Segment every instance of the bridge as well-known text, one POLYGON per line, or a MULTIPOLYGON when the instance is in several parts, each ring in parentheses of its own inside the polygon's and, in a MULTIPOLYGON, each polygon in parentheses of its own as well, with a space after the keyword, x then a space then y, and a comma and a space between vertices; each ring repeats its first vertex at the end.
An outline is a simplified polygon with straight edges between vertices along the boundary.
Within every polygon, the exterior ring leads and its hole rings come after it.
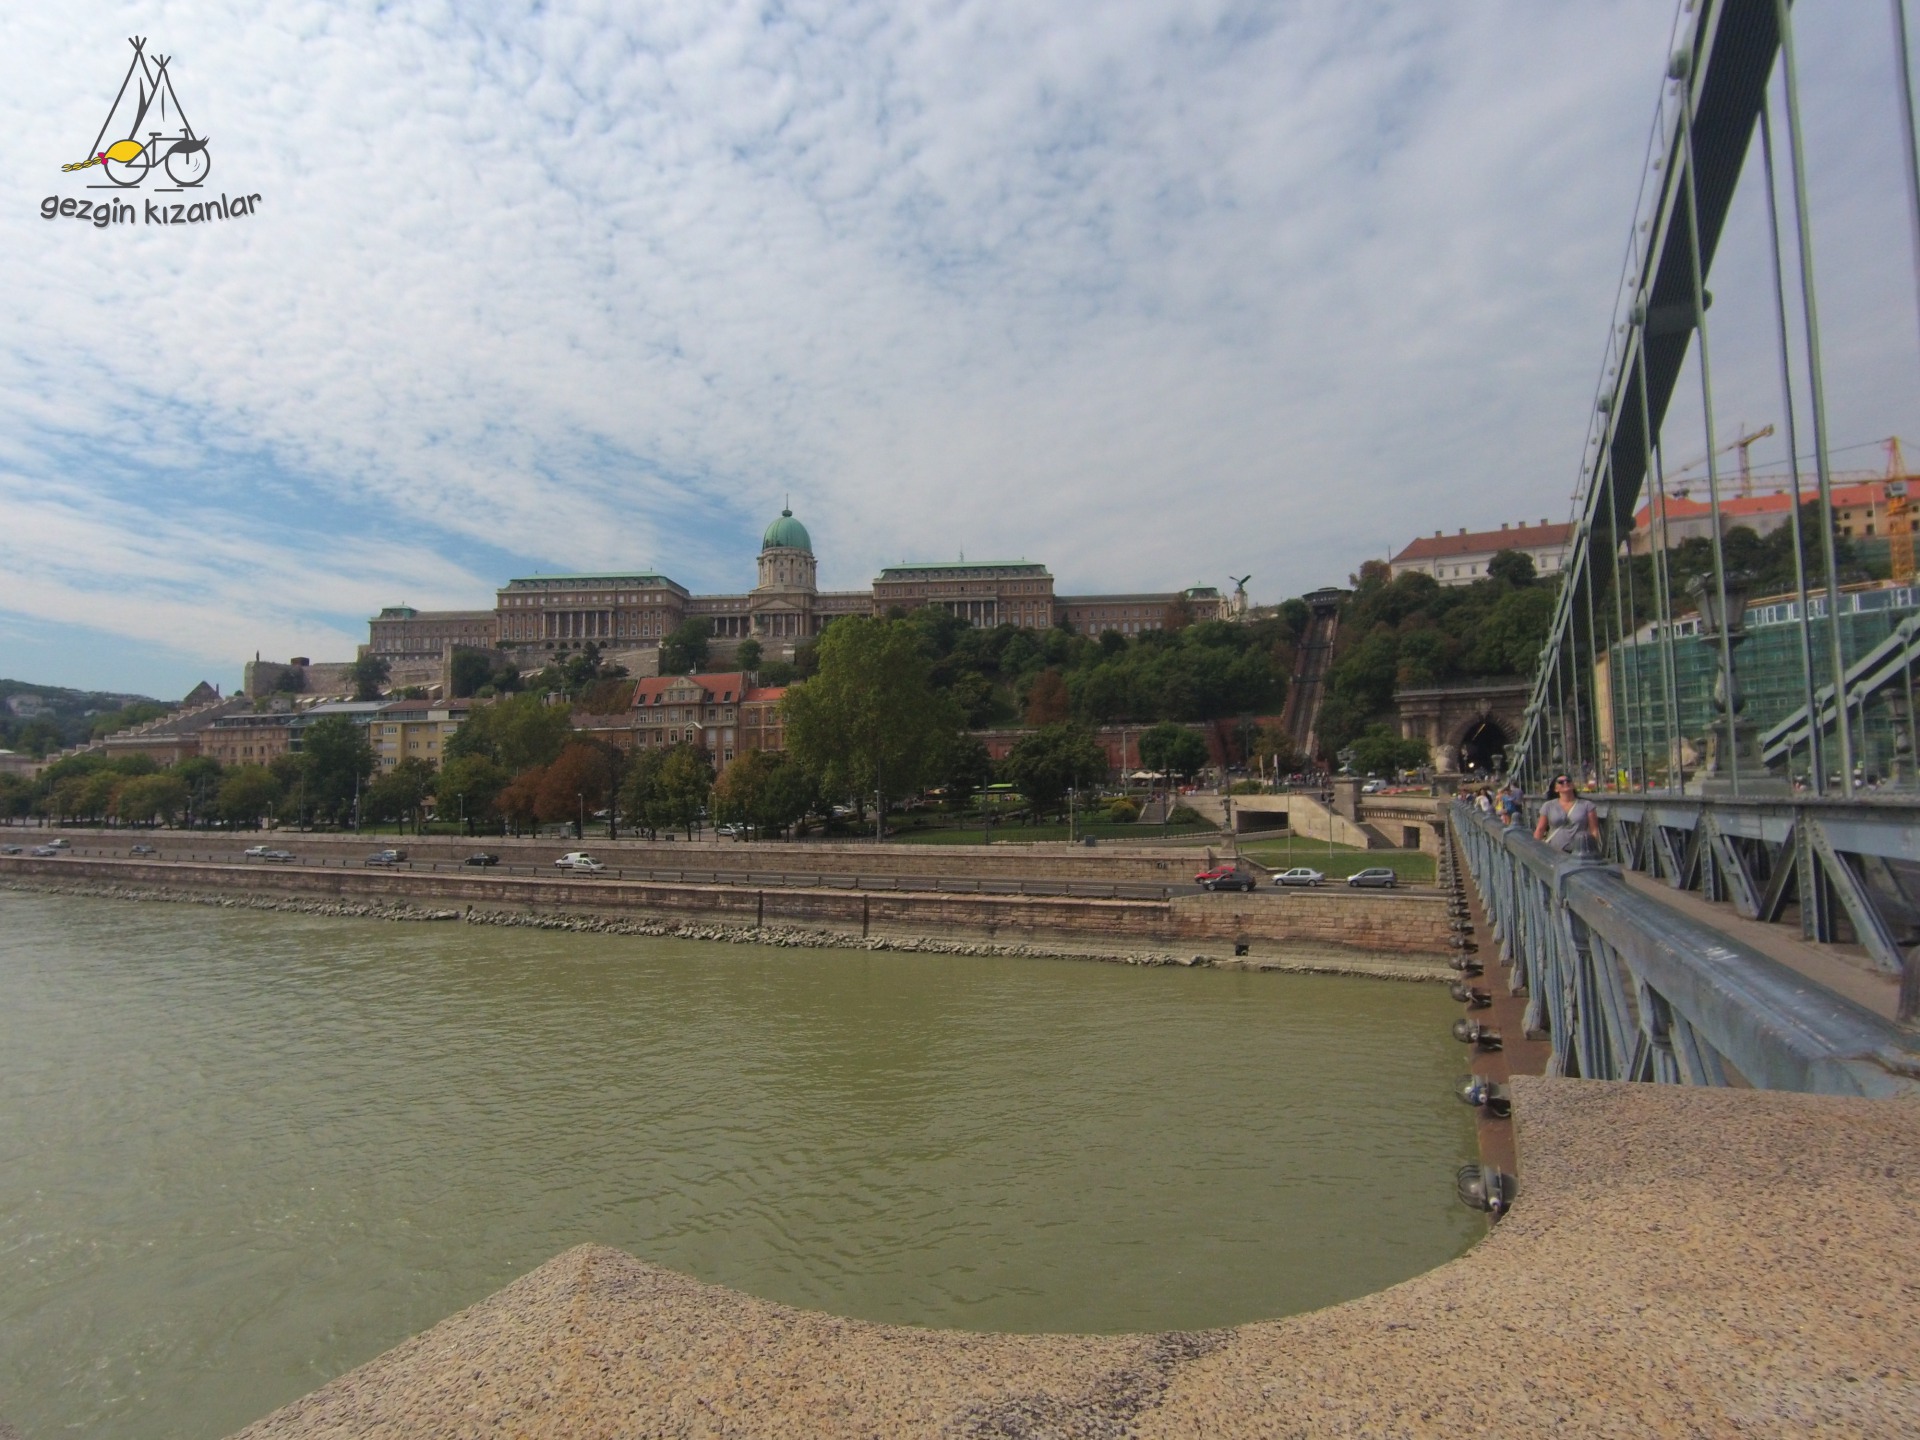
MULTIPOLYGON (((1794 20, 1812 8, 1777 0, 1708 0, 1679 8, 1579 469, 1570 549, 1547 638, 1506 748, 1497 758, 1537 804, 1558 774, 1569 774, 1596 805, 1600 834, 1567 852, 1536 841, 1530 821, 1510 828, 1467 804, 1452 805, 1442 880, 1453 888, 1455 995, 1467 1007, 1455 1031, 1476 1058, 1462 1097, 1482 1107, 1485 1172, 1470 1199, 1497 1198, 1512 1140, 1497 1129, 1508 1076, 1528 1072, 1592 1079, 1881 1097, 1920 1095, 1920 790, 1916 790, 1913 673, 1920 649, 1913 529, 1897 442, 1874 511, 1883 527, 1870 550, 1838 513, 1828 386, 1859 358, 1822 350, 1816 241, 1828 217, 1814 205, 1794 20), (1742 570, 1728 541, 1730 488, 1720 458, 1756 436, 1724 443, 1711 345, 1714 330, 1742 337, 1734 366, 1776 372, 1784 462, 1776 520, 1791 547, 1791 583, 1742 570), (1713 262, 1736 223, 1757 227, 1767 272, 1747 311, 1711 310, 1713 262), (1669 452, 1705 450, 1706 540, 1667 543, 1669 452)), ((1920 174, 1904 3, 1890 0, 1883 81, 1900 120, 1900 173, 1886 184, 1906 198, 1915 281, 1920 281, 1920 174)), ((1436 693, 1422 738, 1456 745, 1462 705, 1436 693)), ((1878 303, 1920 318, 1911 283, 1878 303)))

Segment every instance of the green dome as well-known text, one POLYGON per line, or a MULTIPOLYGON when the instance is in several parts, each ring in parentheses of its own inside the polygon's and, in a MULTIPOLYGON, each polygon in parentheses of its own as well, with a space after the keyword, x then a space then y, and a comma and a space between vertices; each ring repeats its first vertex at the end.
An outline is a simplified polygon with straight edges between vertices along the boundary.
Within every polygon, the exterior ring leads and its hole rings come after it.
POLYGON ((805 527, 793 517, 790 509, 783 509, 780 517, 770 524, 763 536, 763 550, 774 548, 791 548, 811 553, 810 537, 805 527))

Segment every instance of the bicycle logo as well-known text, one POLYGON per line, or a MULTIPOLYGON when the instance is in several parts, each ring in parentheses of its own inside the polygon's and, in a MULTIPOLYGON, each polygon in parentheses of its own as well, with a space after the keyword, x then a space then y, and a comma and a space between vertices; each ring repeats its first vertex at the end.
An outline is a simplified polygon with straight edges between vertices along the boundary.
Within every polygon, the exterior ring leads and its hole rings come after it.
POLYGON ((170 57, 147 56, 144 37, 129 38, 134 54, 119 90, 95 140, 88 159, 61 167, 67 173, 99 167, 110 184, 88 188, 137 188, 158 171, 173 185, 153 187, 157 190, 196 189, 207 179, 211 164, 207 137, 196 133, 181 108, 168 68, 170 57), (130 109, 123 128, 115 119, 130 109))

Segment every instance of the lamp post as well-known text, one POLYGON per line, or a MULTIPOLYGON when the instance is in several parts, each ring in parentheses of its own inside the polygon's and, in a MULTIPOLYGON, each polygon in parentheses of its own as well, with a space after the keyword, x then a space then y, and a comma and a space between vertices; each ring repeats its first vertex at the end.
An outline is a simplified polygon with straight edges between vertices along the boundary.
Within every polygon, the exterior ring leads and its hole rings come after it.
POLYGON ((577 798, 579 805, 579 819, 577 827, 577 838, 584 840, 584 820, 585 816, 583 791, 577 791, 577 798))
POLYGON ((1715 645, 1720 659, 1712 694, 1713 708, 1721 718, 1708 737, 1706 765, 1701 779, 1701 793, 1729 795, 1783 793, 1783 783, 1769 778, 1754 746, 1752 725, 1743 716, 1746 698, 1740 688, 1732 657, 1747 637, 1743 626, 1749 586, 1745 578, 1729 574, 1719 587, 1707 576, 1696 577, 1688 587, 1699 608, 1702 641, 1715 645))

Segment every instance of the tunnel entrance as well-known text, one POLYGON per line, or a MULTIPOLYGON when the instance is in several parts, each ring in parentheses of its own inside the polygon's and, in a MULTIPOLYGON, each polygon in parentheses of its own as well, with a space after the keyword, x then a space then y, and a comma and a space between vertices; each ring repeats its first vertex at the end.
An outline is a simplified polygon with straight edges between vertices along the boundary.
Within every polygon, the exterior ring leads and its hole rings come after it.
POLYGON ((1476 775, 1483 778, 1493 775, 1499 769, 1495 756, 1509 748, 1510 739, 1503 727, 1492 718, 1482 718, 1472 723, 1458 744, 1460 772, 1466 775, 1476 775))

